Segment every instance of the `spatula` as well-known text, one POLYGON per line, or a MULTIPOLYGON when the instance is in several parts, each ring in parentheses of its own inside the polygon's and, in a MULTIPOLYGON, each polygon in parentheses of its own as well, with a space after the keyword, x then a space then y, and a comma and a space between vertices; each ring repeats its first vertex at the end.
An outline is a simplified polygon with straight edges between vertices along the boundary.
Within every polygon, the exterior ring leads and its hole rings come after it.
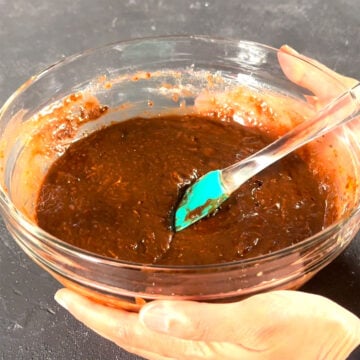
POLYGON ((207 173, 201 177, 187 189, 177 208, 175 215, 175 230, 179 231, 184 229, 213 212, 225 201, 245 182, 265 168, 302 146, 340 126, 352 120, 359 114, 360 106, 360 82, 349 90, 345 92, 327 105, 312 118, 303 122, 281 137, 264 148, 247 158, 223 169, 214 170, 207 173))

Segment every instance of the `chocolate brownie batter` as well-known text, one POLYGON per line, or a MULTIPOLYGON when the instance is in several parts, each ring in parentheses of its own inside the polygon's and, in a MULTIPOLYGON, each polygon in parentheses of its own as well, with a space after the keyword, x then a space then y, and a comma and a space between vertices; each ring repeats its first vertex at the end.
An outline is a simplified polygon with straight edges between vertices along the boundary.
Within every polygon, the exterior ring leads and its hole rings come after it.
POLYGON ((269 253, 296 243, 321 230, 324 224, 326 194, 310 172, 305 162, 296 155, 292 154, 259 174, 246 183, 213 215, 204 219, 182 231, 174 233, 172 225, 174 209, 184 189, 196 179, 208 171, 224 167, 248 156, 268 144, 271 140, 259 132, 242 126, 229 118, 208 117, 196 115, 132 119, 100 130, 76 142, 53 164, 44 180, 38 199, 36 212, 39 226, 68 243, 97 254, 136 263, 178 265, 210 264, 234 261, 269 253))

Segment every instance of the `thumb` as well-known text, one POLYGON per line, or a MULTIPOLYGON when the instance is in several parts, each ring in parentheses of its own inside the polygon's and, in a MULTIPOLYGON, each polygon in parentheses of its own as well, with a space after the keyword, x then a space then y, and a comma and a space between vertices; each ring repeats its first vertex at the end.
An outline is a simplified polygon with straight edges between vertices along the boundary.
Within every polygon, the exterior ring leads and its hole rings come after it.
MULTIPOLYGON (((231 342, 235 340, 234 333, 230 331, 235 325, 239 325, 239 321, 235 318, 241 315, 235 313, 237 306, 234 304, 218 304, 202 303, 191 301, 185 301, 159 300, 148 303, 142 307, 139 313, 140 320, 150 329, 177 337, 190 340, 219 341, 227 341, 231 342)), ((246 314, 244 314, 242 321, 246 321, 246 314)))
POLYGON ((343 359, 360 343, 360 321, 357 317, 333 302, 320 296, 294 291, 275 291, 253 296, 240 302, 227 304, 212 304, 187 301, 155 301, 147 304, 140 310, 140 320, 150 329, 180 338, 194 340, 224 342, 238 344, 250 350, 271 353, 276 349, 278 358, 286 358, 288 348, 292 351, 297 348, 301 348, 304 353, 299 358, 314 359, 343 359), (311 355, 315 353, 317 357, 311 355))

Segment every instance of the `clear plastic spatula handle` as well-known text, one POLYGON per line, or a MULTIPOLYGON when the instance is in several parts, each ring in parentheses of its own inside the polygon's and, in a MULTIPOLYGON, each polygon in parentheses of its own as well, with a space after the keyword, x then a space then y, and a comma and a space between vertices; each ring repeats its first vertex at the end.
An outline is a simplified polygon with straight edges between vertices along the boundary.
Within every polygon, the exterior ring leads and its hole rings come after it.
POLYGON ((309 120, 305 121, 283 136, 266 147, 251 156, 224 169, 211 171, 200 178, 192 185, 187 189, 175 213, 175 230, 179 231, 187 227, 216 210, 227 198, 245 182, 265 168, 307 143, 343 124, 352 120, 359 115, 360 105, 360 82, 358 84, 337 98, 325 107, 309 120))
POLYGON ((312 118, 303 122, 280 138, 251 156, 226 168, 222 169, 222 184, 227 193, 230 194, 236 190, 247 180, 258 173, 262 170, 295 150, 341 125, 342 125, 352 120, 359 115, 360 107, 360 82, 352 88, 341 95, 327 105, 312 118))

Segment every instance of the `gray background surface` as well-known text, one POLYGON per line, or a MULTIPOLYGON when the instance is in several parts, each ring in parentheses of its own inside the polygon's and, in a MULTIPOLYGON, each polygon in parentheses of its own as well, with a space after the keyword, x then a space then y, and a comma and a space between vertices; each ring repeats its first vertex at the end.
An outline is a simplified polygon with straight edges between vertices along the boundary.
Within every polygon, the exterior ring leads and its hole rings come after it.
MULTIPOLYGON (((358 0, 258 0, 232 1, 128 0, 61 0, 0 0, 0 103, 2 104, 13 91, 33 74, 63 57, 82 50, 115 41, 147 36, 178 34, 201 34, 250 40, 266 43, 276 47, 286 43, 326 64, 330 67, 349 76, 360 78, 360 9, 358 0)), ((47 274, 28 259, 10 237, 1 220, 0 225, 0 359, 108 359, 138 359, 96 335, 76 321, 54 302, 53 296, 59 285, 47 274)), ((346 251, 305 286, 304 290, 327 296, 360 316, 360 235, 346 251)), ((360 359, 358 352, 352 359, 360 359)))

